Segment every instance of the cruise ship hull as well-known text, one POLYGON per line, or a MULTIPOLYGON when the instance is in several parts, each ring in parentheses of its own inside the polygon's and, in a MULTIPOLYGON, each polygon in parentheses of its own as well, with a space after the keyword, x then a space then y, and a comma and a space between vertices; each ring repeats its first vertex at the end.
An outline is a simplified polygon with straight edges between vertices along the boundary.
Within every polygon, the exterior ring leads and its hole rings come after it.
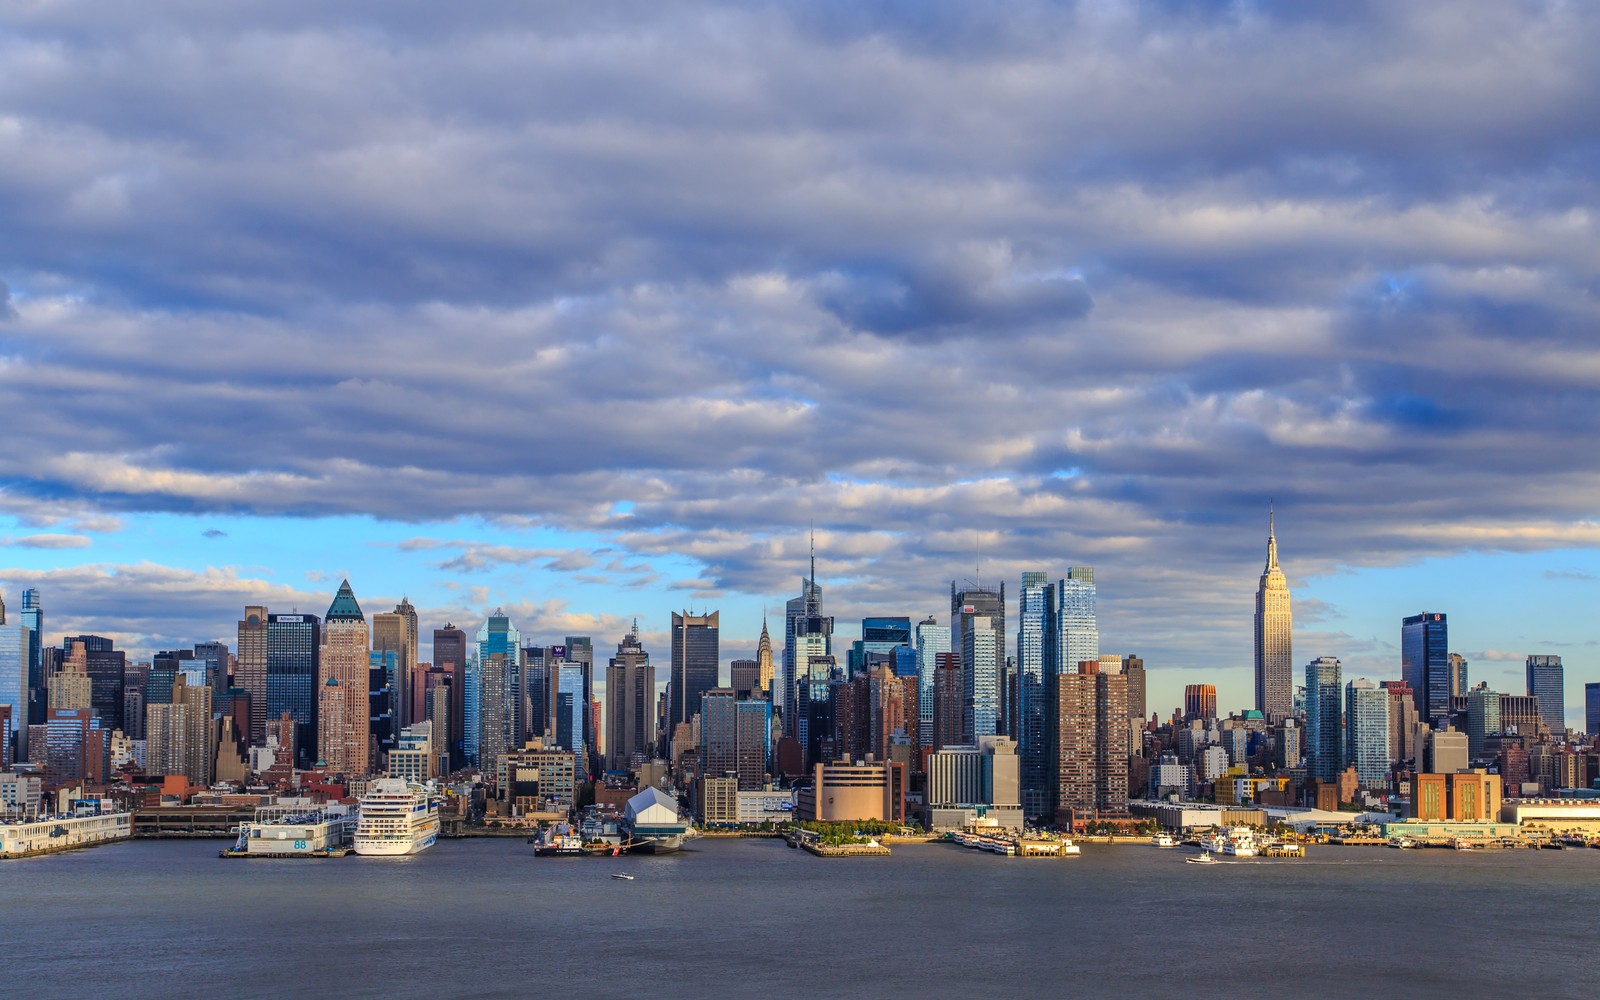
POLYGON ((353 849, 356 854, 362 856, 405 856, 418 853, 434 845, 437 839, 437 830, 421 838, 410 841, 364 841, 359 838, 354 841, 353 849))

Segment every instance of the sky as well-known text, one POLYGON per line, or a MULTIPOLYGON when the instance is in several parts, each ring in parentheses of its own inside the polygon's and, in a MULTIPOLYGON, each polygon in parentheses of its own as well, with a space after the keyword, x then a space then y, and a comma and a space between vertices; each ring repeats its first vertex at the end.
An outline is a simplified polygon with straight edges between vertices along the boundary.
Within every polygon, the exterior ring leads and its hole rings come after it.
POLYGON ((1475 680, 1520 693, 1525 654, 1564 656, 1569 723, 1581 727, 1583 682, 1600 680, 1600 249, 1593 206, 1600 203, 1600 6, 1579 2, 1116 2, 515 3, 15 1, 0 7, 0 584, 13 615, 26 586, 42 591, 48 632, 109 634, 137 654, 233 635, 245 603, 322 612, 346 574, 369 615, 408 595, 428 631, 504 608, 528 640, 592 634, 599 654, 638 618, 645 645, 665 664, 670 611, 721 609, 724 660, 751 654, 763 620, 798 592, 814 524, 818 577, 844 639, 866 614, 947 615, 950 581, 1017 584, 1022 571, 1096 568, 1103 649, 1146 658, 1153 706, 1166 714, 1187 683, 1216 683, 1222 707, 1250 707, 1253 602, 1271 504, 1295 605, 1295 661, 1339 655, 1347 676, 1398 677, 1400 618, 1443 610, 1475 680))

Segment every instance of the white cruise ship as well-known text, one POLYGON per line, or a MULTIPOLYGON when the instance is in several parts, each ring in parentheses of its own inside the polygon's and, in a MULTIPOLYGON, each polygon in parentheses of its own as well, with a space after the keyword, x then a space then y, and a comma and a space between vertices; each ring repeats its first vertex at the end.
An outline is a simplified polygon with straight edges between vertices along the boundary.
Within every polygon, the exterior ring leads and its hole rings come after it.
POLYGON ((359 814, 353 845, 356 854, 371 856, 397 856, 417 853, 433 845, 438 837, 440 826, 437 802, 424 787, 393 778, 374 779, 360 801, 359 814))

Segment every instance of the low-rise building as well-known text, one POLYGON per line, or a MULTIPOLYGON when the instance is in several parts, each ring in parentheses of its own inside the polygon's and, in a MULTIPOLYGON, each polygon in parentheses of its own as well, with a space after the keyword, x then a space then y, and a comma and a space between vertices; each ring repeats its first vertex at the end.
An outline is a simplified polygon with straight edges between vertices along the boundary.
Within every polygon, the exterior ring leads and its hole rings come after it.
POLYGON ((1576 833, 1588 835, 1600 834, 1600 799, 1586 798, 1537 799, 1508 799, 1501 804, 1499 818, 1503 822, 1516 824, 1520 827, 1545 829, 1555 833, 1576 833))
POLYGON ((1493 822, 1498 819, 1501 809, 1502 788, 1500 776, 1480 769, 1447 774, 1421 773, 1413 775, 1411 783, 1412 819, 1416 821, 1493 822))
POLYGON ((796 803, 797 818, 803 821, 836 822, 858 820, 886 820, 904 822, 904 767, 896 763, 840 763, 818 763, 813 770, 813 784, 798 791, 796 803))

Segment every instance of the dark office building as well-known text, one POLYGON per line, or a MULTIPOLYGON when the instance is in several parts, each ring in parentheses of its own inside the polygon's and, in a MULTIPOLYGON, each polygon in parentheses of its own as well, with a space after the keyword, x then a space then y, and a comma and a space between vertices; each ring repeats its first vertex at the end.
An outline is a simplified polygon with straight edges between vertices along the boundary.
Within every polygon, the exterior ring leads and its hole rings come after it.
POLYGON ((184 650, 159 651, 152 658, 146 685, 145 704, 171 704, 175 679, 187 663, 193 660, 194 655, 192 650, 184 650))
MULTIPOLYGON (((465 682, 467 639, 465 632, 448 622, 443 628, 433 630, 432 647, 433 668, 442 670, 451 677, 448 704, 449 717, 447 731, 449 761, 452 771, 465 766, 466 760, 463 742, 465 730, 465 682)), ((532 717, 534 724, 542 727, 541 716, 532 717)))
POLYGON ((1136 655, 1130 654, 1123 658, 1122 669, 1124 675, 1128 677, 1128 700, 1130 717, 1143 720, 1147 718, 1146 694, 1146 678, 1144 661, 1136 655))
POLYGON ((1561 657, 1554 655, 1529 655, 1525 660, 1527 695, 1538 699, 1539 710, 1549 731, 1559 739, 1566 731, 1564 700, 1564 672, 1561 657))
POLYGON ((932 749, 938 750, 951 746, 965 745, 963 738, 963 673, 957 653, 936 653, 933 690, 932 749))
POLYGON ((205 663, 206 678, 213 691, 213 705, 219 705, 225 700, 230 685, 229 668, 230 650, 226 643, 218 642, 196 643, 193 648, 194 658, 205 663))
POLYGON ((374 650, 369 653, 368 687, 369 735, 369 758, 377 768, 385 755, 396 746, 398 730, 393 714, 394 702, 393 689, 398 684, 402 652, 398 650, 374 650))
POLYGON ((736 659, 731 662, 730 671, 731 686, 740 700, 747 700, 751 698, 764 696, 765 692, 759 691, 759 662, 752 659, 736 659))
POLYGON ((704 691, 717 687, 719 668, 719 612, 714 611, 700 617, 686 613, 672 613, 671 676, 669 686, 669 699, 672 725, 689 722, 698 711, 704 691))
POLYGON ((74 643, 83 643, 86 655, 86 668, 91 684, 91 707, 105 732, 124 729, 124 676, 126 656, 124 652, 115 650, 113 640, 95 635, 65 636, 60 648, 65 653, 71 650, 74 643))
POLYGON ((266 658, 265 719, 277 720, 286 711, 295 723, 295 747, 301 766, 307 766, 318 759, 317 695, 321 639, 321 619, 313 614, 269 614, 267 619, 266 658))
POLYGON ((1440 613, 1424 613, 1404 618, 1402 628, 1402 678, 1412 689, 1418 716, 1437 729, 1447 725, 1452 711, 1452 672, 1448 649, 1447 615, 1440 613))

